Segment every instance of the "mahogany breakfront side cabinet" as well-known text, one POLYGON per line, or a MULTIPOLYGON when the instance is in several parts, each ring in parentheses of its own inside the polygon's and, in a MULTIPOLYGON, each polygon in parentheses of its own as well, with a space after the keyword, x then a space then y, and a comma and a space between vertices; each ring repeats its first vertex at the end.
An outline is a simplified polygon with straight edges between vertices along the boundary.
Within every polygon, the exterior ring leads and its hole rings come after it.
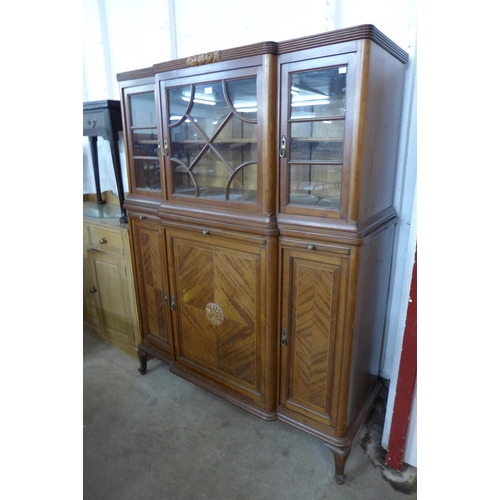
POLYGON ((267 420, 279 418, 319 438, 333 452, 337 482, 341 485, 351 445, 380 388, 378 377, 387 302, 393 240, 397 216, 392 205, 405 67, 409 56, 372 25, 364 25, 278 43, 268 42, 208 53, 119 74, 130 191, 125 203, 130 222, 141 332, 139 348, 140 372, 145 374, 149 355, 169 363, 172 372, 267 420))

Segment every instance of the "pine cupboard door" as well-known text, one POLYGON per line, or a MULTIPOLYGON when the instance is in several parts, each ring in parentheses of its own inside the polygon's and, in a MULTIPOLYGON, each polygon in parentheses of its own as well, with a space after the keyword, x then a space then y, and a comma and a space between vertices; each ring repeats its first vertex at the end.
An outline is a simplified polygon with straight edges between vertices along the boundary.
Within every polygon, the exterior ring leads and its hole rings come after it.
POLYGON ((133 313, 133 307, 127 274, 127 269, 123 256, 92 249, 89 254, 91 264, 90 271, 94 285, 98 318, 101 332, 105 338, 129 351, 131 347, 136 345, 135 332, 135 323, 133 313))
POLYGON ((176 358, 175 372, 266 419, 275 419, 275 378, 272 374, 275 367, 274 344, 270 339, 272 328, 272 313, 268 312, 267 302, 274 289, 267 270, 268 254, 273 244, 269 239, 243 236, 236 238, 218 235, 216 231, 197 231, 167 230, 167 238, 172 270, 172 286, 175 296, 175 307, 174 322, 176 358))
POLYGON ((158 221, 149 221, 150 217, 143 216, 145 220, 134 214, 128 214, 132 230, 132 237, 134 242, 135 258, 135 274, 138 296, 141 331, 141 341, 160 349, 163 355, 171 356, 171 334, 169 326, 169 295, 167 286, 166 261, 162 229, 158 221))
POLYGON ((280 389, 278 414, 317 428, 333 435, 337 426, 341 386, 343 339, 346 299, 349 277, 349 248, 338 248, 338 252, 324 251, 317 246, 300 242, 282 242, 282 301, 280 367, 280 389))

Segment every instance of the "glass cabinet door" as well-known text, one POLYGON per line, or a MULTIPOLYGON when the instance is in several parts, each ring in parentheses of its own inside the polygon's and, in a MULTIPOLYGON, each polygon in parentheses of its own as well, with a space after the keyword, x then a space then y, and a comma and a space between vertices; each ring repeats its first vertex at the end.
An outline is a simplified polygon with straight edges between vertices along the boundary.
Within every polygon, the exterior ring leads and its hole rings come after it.
POLYGON ((244 78, 221 80, 208 83, 194 83, 165 89, 168 121, 167 127, 171 148, 169 155, 173 194, 194 197, 201 199, 226 200, 256 203, 258 198, 257 179, 257 76, 244 78))
POLYGON ((282 92, 283 101, 280 145, 281 211, 292 213, 307 213, 313 208, 327 211, 316 215, 330 215, 334 217, 333 211, 340 212, 342 208, 342 187, 345 183, 345 156, 344 152, 347 97, 347 87, 348 65, 344 64, 310 70, 301 70, 301 65, 296 63, 290 65, 283 71, 282 92))
POLYGON ((145 87, 152 89, 142 91, 133 88, 129 89, 127 103, 128 118, 127 122, 130 148, 129 155, 132 176, 133 190, 155 193, 161 193, 161 178, 160 155, 163 145, 159 142, 157 122, 155 93, 153 87, 145 87))

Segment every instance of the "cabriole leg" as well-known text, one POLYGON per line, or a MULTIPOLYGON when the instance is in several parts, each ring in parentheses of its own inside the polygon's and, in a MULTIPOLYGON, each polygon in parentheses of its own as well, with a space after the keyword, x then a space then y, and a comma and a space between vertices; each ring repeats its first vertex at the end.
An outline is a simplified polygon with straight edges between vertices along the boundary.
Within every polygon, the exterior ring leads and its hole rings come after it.
POLYGON ((351 450, 351 444, 342 447, 336 446, 325 442, 325 446, 330 449, 334 457, 335 465, 335 469, 336 481, 339 485, 343 484, 345 479, 345 475, 344 471, 346 462, 351 450))
POLYGON ((138 370, 141 374, 142 375, 146 374, 147 368, 147 353, 141 349, 139 347, 138 352, 138 357, 140 362, 140 366, 138 370))

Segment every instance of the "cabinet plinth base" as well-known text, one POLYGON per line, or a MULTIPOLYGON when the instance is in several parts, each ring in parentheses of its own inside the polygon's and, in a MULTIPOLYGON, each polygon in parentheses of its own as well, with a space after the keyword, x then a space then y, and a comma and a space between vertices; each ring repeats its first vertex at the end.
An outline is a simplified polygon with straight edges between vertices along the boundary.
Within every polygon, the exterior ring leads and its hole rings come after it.
POLYGON ((205 379, 197 376, 192 372, 173 363, 170 367, 171 372, 200 387, 240 407, 264 420, 269 421, 277 420, 276 412, 270 410, 270 412, 258 407, 258 403, 253 404, 244 399, 240 396, 234 395, 228 391, 214 384, 213 385, 205 379))

